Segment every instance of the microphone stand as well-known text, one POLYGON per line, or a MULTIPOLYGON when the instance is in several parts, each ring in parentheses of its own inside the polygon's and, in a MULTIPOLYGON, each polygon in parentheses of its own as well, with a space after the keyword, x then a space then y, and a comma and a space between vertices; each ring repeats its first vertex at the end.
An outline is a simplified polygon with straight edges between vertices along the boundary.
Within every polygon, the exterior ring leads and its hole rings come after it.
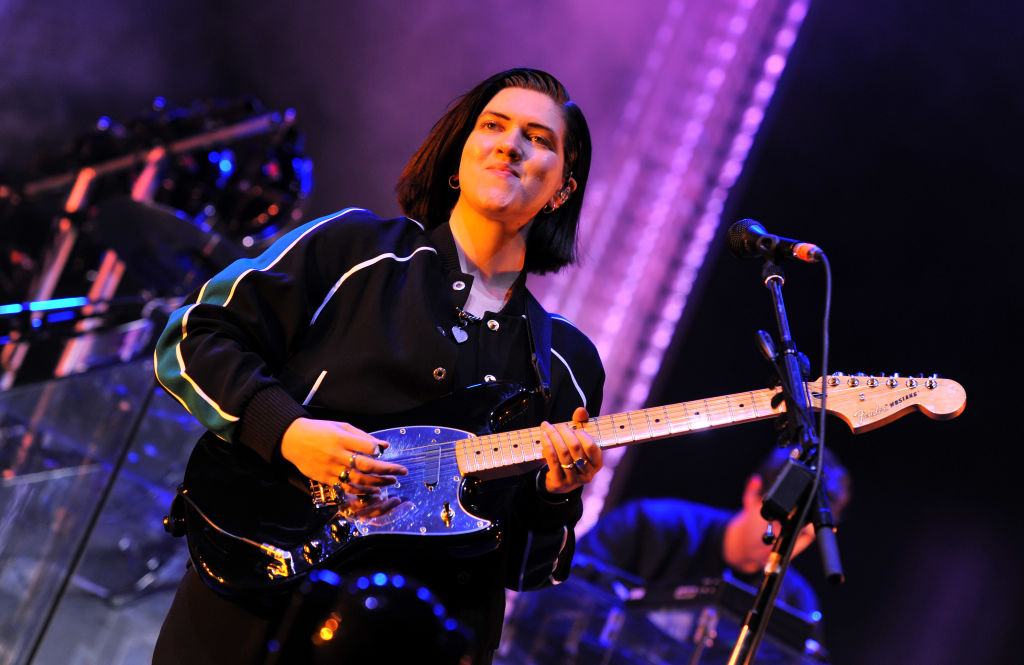
POLYGON ((762 276, 773 301, 782 349, 780 354, 775 351, 766 332, 759 332, 764 353, 775 365, 782 389, 779 397, 786 403, 786 429, 780 437, 780 444, 800 446, 800 459, 789 459, 763 501, 762 514, 769 522, 778 521, 782 524, 764 571, 764 576, 752 607, 747 615, 727 665, 751 665, 763 638, 799 533, 805 524, 813 503, 807 499, 813 491, 814 521, 827 577, 832 582, 843 579, 834 532, 834 523, 818 475, 808 466, 820 448, 805 387, 800 358, 791 336, 781 288, 784 283, 782 271, 769 259, 764 265, 762 276))

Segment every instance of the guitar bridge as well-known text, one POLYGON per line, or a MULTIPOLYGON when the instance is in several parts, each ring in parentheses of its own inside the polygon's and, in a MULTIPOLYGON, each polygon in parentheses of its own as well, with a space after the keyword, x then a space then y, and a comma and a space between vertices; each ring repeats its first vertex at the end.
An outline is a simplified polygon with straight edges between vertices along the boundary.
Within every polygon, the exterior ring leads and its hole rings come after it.
POLYGON ((317 509, 340 506, 341 502, 336 486, 330 485, 326 485, 317 481, 309 480, 310 491, 314 506, 317 509))

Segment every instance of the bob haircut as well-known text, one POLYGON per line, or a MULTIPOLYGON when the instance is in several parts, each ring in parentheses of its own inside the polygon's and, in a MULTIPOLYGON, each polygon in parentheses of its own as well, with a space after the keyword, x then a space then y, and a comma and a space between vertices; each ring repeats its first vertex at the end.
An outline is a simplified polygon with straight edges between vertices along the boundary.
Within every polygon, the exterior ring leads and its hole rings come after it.
POLYGON ((591 143, 589 130, 581 110, 569 97, 563 85, 548 73, 536 69, 516 68, 493 75, 456 100, 454 104, 436 123, 425 141, 407 164, 396 186, 398 201, 404 214, 432 228, 447 222, 460 193, 449 186, 449 178, 458 171, 463 148, 480 114, 491 99, 502 89, 512 87, 529 89, 545 94, 561 106, 566 126, 564 141, 565 170, 563 180, 573 177, 578 186, 566 203, 550 213, 541 212, 536 215, 528 233, 524 269, 539 274, 556 271, 576 262, 578 254, 578 222, 590 167, 591 143))

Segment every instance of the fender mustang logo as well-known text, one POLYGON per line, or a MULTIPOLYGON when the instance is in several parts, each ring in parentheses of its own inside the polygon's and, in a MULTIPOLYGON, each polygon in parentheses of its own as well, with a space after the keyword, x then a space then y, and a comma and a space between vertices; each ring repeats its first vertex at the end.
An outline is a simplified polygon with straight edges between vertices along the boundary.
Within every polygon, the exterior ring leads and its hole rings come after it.
POLYGON ((912 399, 918 397, 918 391, 916 391, 902 396, 886 404, 884 403, 880 404, 870 411, 859 410, 853 414, 860 424, 874 419, 881 415, 886 413, 891 409, 904 402, 912 399))

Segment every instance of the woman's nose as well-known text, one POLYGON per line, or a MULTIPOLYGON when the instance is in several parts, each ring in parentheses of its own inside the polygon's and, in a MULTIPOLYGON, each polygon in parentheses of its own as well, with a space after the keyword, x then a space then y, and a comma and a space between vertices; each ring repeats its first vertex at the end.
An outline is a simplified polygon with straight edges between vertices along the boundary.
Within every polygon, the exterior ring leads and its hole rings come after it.
POLYGON ((516 160, 522 157, 523 153, 520 134, 517 130, 512 130, 503 134, 497 146, 497 150, 511 159, 516 160))

